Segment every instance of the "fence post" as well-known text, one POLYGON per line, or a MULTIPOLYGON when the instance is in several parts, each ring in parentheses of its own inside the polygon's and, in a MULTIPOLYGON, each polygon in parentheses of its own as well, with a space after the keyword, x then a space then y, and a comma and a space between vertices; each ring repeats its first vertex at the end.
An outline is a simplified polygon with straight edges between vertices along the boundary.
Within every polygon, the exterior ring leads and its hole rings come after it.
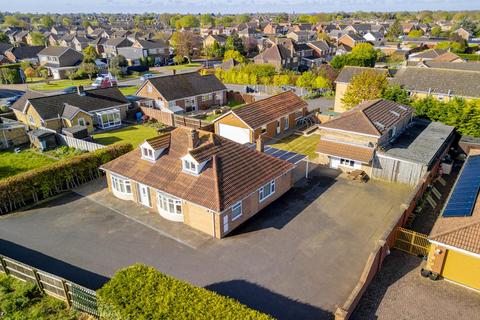
POLYGON ((69 294, 69 290, 65 280, 61 280, 66 300, 68 307, 71 308, 72 306, 72 302, 70 301, 69 294))
POLYGON ((0 260, 2 267, 2 268, 6 275, 10 274, 9 273, 9 270, 8 269, 5 261, 3 256, 0 255, 0 260))
POLYGON ((40 280, 40 278, 38 274, 36 269, 33 268, 31 269, 34 275, 36 283, 40 291, 44 294, 44 290, 40 280))

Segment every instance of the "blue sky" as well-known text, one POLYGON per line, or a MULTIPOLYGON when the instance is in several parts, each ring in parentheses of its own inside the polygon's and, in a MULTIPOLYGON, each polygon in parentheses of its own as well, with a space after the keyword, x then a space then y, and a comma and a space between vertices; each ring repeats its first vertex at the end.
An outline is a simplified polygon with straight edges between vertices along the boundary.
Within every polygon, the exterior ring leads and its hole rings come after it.
POLYGON ((305 0, 301 1, 297 0, 42 0, 0 0, 0 11, 14 11, 38 13, 93 12, 110 12, 140 13, 144 12, 199 13, 211 12, 216 13, 269 12, 321 12, 344 11, 401 11, 408 10, 413 11, 426 9, 431 10, 480 10, 480 0, 305 0))

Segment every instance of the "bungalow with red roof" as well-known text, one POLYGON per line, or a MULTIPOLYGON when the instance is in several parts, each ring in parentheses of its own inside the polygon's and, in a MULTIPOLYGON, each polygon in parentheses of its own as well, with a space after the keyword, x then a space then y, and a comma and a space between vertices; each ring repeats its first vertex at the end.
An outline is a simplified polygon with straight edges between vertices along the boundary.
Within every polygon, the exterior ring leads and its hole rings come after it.
POLYGON ((217 238, 222 238, 291 188, 293 164, 258 151, 254 148, 236 143, 210 132, 196 130, 184 127, 180 127, 167 134, 148 139, 135 150, 100 167, 106 172, 108 188, 116 197, 125 200, 130 200, 152 209, 165 219, 183 223, 217 238))

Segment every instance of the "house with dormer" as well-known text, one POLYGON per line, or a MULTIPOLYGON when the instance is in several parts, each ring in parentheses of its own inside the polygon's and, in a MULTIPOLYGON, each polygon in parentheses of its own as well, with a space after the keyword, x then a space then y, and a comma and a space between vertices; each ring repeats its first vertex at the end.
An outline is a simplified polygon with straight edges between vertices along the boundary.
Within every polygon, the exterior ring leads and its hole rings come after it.
POLYGON ((105 171, 109 191, 117 198, 137 203, 158 214, 158 218, 185 224, 217 238, 222 238, 274 201, 291 188, 293 164, 266 154, 248 146, 239 144, 210 132, 181 127, 168 133, 148 139, 135 150, 103 165, 101 169, 105 171))

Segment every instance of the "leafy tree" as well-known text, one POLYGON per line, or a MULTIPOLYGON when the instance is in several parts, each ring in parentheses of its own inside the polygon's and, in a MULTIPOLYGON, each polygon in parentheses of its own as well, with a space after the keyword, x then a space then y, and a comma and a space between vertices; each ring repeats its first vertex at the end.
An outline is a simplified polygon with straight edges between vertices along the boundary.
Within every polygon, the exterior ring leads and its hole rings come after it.
POLYGON ((210 27, 214 25, 214 19, 212 15, 210 14, 202 14, 200 17, 200 25, 203 27, 210 27))
POLYGON ((222 46, 221 47, 217 41, 213 41, 215 42, 210 46, 205 47, 205 53, 207 57, 212 58, 218 58, 223 56, 224 49, 222 46))
POLYGON ((362 102, 368 100, 376 99, 382 97, 383 92, 388 88, 388 82, 385 74, 378 73, 373 70, 366 70, 361 73, 354 76, 352 80, 348 86, 342 101, 344 104, 346 109, 350 109, 362 102))
POLYGON ((397 102, 405 105, 409 105, 411 104, 411 100, 408 92, 400 87, 399 85, 391 85, 386 88, 382 95, 383 98, 388 100, 397 102))
POLYGON ((280 87, 282 86, 291 84, 292 80, 290 76, 291 75, 285 74, 281 75, 274 75, 273 77, 273 81, 272 81, 274 86, 280 87))
POLYGON ((98 27, 100 25, 100 21, 99 23, 98 19, 94 19, 93 21, 92 19, 91 26, 96 27, 98 27))
POLYGON ((98 69, 96 65, 94 63, 90 62, 83 62, 79 69, 79 73, 77 74, 85 74, 88 76, 89 80, 92 80, 92 77, 98 73, 98 69))
POLYGON ((297 78, 296 85, 296 86, 306 88, 310 91, 313 87, 313 82, 314 82, 316 77, 314 73, 310 71, 308 71, 303 73, 297 78))
POLYGON ((215 25, 219 26, 220 25, 225 27, 229 27, 233 25, 234 21, 234 19, 230 16, 222 16, 215 19, 215 25))
POLYGON ((326 32, 320 30, 317 34, 317 39, 319 40, 323 40, 328 42, 331 43, 331 39, 330 38, 326 32))
POLYGON ((396 41, 402 34, 403 36, 403 30, 402 26, 399 21, 400 20, 395 20, 388 30, 386 36, 389 41, 396 41))
POLYGON ((413 38, 418 38, 422 36, 423 36, 424 33, 421 29, 417 30, 413 29, 415 30, 411 30, 408 34, 408 37, 413 38))
POLYGON ((70 26, 72 22, 70 18, 66 17, 63 17, 62 20, 62 25, 66 26, 70 26))
POLYGON ((465 41, 460 42, 450 41, 442 41, 444 42, 439 42, 436 47, 437 49, 450 50, 455 53, 464 53, 467 47, 465 41))
POLYGON ((186 28, 198 27, 200 24, 199 20, 194 16, 192 15, 186 15, 182 17, 175 22, 175 26, 177 29, 186 28))
POLYGON ((245 52, 243 41, 238 35, 238 34, 235 33, 231 35, 227 37, 227 38, 225 46, 225 50, 234 50, 240 52, 242 55, 246 53, 245 52))
POLYGON ((44 45, 45 43, 45 38, 42 33, 38 32, 39 31, 35 31, 30 33, 31 40, 31 44, 37 46, 44 45))
POLYGON ((117 77, 119 77, 122 73, 122 68, 127 66, 127 62, 124 56, 120 55, 113 57, 109 60, 109 71, 117 77))
POLYGON ((332 89, 333 85, 331 81, 329 79, 322 76, 317 76, 314 81, 313 80, 312 87, 315 89, 332 89))
POLYGON ((170 40, 170 43, 175 50, 177 55, 185 57, 190 63, 192 55, 193 57, 195 42, 195 36, 191 31, 180 32, 176 31, 178 32, 174 32, 170 40))
POLYGON ((241 63, 245 63, 246 61, 245 57, 238 51, 234 50, 227 50, 225 52, 223 61, 230 60, 228 59, 233 59, 241 63))
POLYGON ((250 16, 247 14, 243 14, 239 15, 236 15, 235 17, 236 23, 240 24, 242 23, 246 23, 250 21, 250 16))
POLYGON ((372 67, 374 66, 378 56, 378 54, 371 44, 367 43, 360 43, 354 46, 350 55, 350 62, 352 65, 361 66, 372 67))
POLYGON ((342 55, 337 55, 330 61, 330 65, 334 68, 338 70, 343 68, 344 66, 349 64, 349 54, 346 54, 342 55))
POLYGON ((91 26, 91 23, 87 20, 83 20, 82 22, 82 26, 86 29, 90 26, 91 26))
POLYGON ((175 64, 183 64, 185 60, 185 57, 180 55, 175 55, 177 56, 174 56, 173 60, 175 64))
POLYGON ((48 15, 44 15, 40 20, 41 25, 46 26, 44 27, 51 28, 55 23, 55 21, 48 15))
POLYGON ((24 73, 26 78, 28 79, 29 78, 31 79, 36 76, 36 72, 34 68, 32 67, 28 67, 24 69, 24 73))
POLYGON ((90 45, 83 49, 83 53, 84 57, 83 61, 87 63, 88 62, 94 62, 98 57, 97 50, 96 52, 96 48, 90 45))
POLYGON ((432 27, 432 28, 430 32, 430 35, 433 37, 439 37, 443 34, 442 33, 441 27, 437 26, 436 26, 432 27))
POLYGON ((285 23, 289 21, 289 15, 286 13, 279 13, 278 15, 273 18, 273 22, 278 23, 285 23))
POLYGON ((6 33, 2 32, 0 32, 0 42, 5 43, 10 43, 9 37, 8 37, 6 33))

